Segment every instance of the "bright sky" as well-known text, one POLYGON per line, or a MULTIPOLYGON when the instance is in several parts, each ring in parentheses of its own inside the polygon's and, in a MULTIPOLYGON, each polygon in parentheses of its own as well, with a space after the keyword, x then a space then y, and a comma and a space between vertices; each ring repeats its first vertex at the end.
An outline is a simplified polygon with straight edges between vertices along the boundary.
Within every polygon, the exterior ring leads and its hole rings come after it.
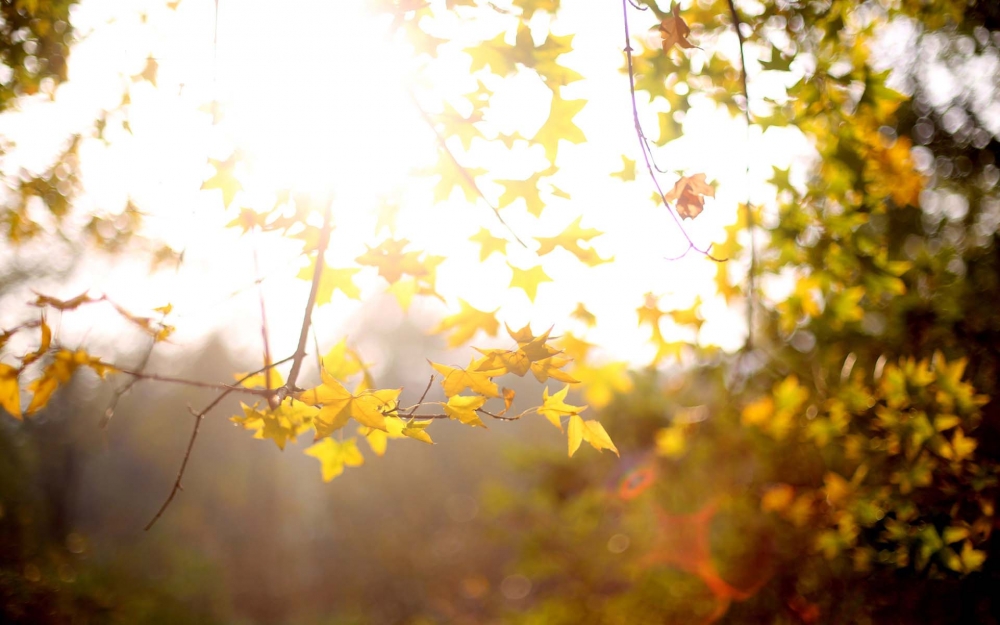
MULTIPOLYGON (((292 352, 309 286, 296 278, 298 245, 268 237, 242 237, 224 226, 236 216, 223 210, 218 192, 199 192, 200 183, 213 173, 205 157, 224 158, 233 143, 242 148, 252 170, 243 172, 244 193, 236 204, 269 207, 277 189, 289 186, 318 198, 334 195, 336 229, 327 261, 342 268, 388 233, 374 234, 378 205, 385 197, 400 202, 396 236, 412 240, 412 248, 450 257, 439 269, 438 288, 450 304, 417 298, 409 313, 421 327, 433 327, 441 316, 457 311, 457 296, 486 311, 499 307, 501 322, 582 333, 583 327, 568 317, 579 301, 598 316, 599 326, 586 335, 611 357, 646 365, 653 353, 648 328, 637 328, 636 311, 647 292, 665 296, 660 307, 688 308, 696 294, 711 295, 715 263, 693 252, 680 261, 666 261, 686 247, 665 209, 650 202, 653 186, 643 170, 631 119, 627 77, 621 74, 623 38, 619 3, 567 3, 552 28, 556 34, 575 33, 574 51, 561 59, 587 78, 562 89, 565 99, 584 98, 589 102, 576 120, 589 141, 560 147, 558 184, 572 199, 554 199, 538 220, 520 202, 503 209, 503 216, 522 239, 555 235, 582 213, 584 226, 605 231, 593 247, 616 262, 590 269, 560 250, 540 259, 531 251, 508 245, 509 262, 525 269, 541 262, 555 282, 541 284, 534 306, 519 289, 506 289, 512 272, 500 256, 478 263, 478 246, 467 239, 485 225, 497 236, 507 236, 485 204, 469 205, 457 190, 448 202, 434 204, 431 181, 409 176, 411 167, 432 165, 436 157, 435 139, 410 101, 407 90, 444 95, 456 104, 477 85, 461 47, 513 27, 513 19, 500 14, 460 31, 445 21, 439 34, 460 39, 441 48, 441 59, 428 74, 417 75, 405 47, 389 40, 386 22, 365 13, 360 2, 288 1, 220 0, 217 46, 213 46, 214 1, 183 0, 174 12, 158 1, 83 0, 73 21, 88 36, 72 50, 69 81, 58 88, 53 104, 36 97, 18 113, 0 118, 0 133, 20 144, 2 165, 41 170, 66 135, 91 123, 100 110, 116 107, 129 76, 142 72, 148 53, 158 59, 157 87, 143 81, 131 84, 130 134, 112 117, 106 132, 110 145, 88 140, 81 153, 86 191, 78 202, 81 210, 119 211, 129 196, 148 215, 149 234, 187 251, 181 271, 148 276, 143 263, 90 259, 76 265, 68 284, 49 291, 68 298, 90 287, 139 312, 172 301, 176 312, 176 354, 216 329, 252 354, 259 354, 259 315, 252 258, 257 247, 276 358, 292 352), (636 182, 626 184, 608 175, 621 169, 623 154, 639 161, 636 182), (217 127, 202 106, 215 97, 227 115, 217 127)), ((771 163, 784 167, 809 151, 796 130, 755 133, 748 148, 743 122, 703 102, 687 114, 684 136, 656 155, 660 164, 721 182, 701 217, 685 224, 699 245, 721 238, 749 187, 755 202, 767 199, 771 163)), ((373 313, 393 325, 404 313, 384 294, 385 282, 368 269, 360 280, 364 302, 349 301, 339 293, 313 317, 325 343, 352 333, 373 313)), ((549 92, 535 75, 523 72, 518 77, 493 82, 491 122, 529 137, 544 121, 549 92)), ((523 178, 544 167, 541 150, 516 146, 512 157, 504 147, 479 144, 472 148, 495 178, 523 178)), ((743 312, 713 299, 706 304, 702 342, 737 349, 745 332, 743 312)), ((108 311, 90 310, 66 317, 62 338, 116 345, 119 336, 99 334, 108 311)), ((751 99, 764 94, 772 77, 751 75, 751 99)), ((655 129, 657 104, 639 103, 646 126, 655 129)), ((642 33, 650 18, 632 11, 632 33, 642 33)), ((531 27, 541 36, 550 18, 539 12, 531 27)), ((503 188, 484 181, 481 188, 495 201, 503 188)), ((717 43, 727 53, 736 54, 734 36, 717 43)), ((22 251, 25 261, 48 250, 22 251)), ((733 276, 740 276, 746 266, 732 262, 733 276)), ((13 311, 0 315, 2 323, 15 322, 13 311)), ((660 184, 669 190, 674 177, 663 176, 660 184)), ((668 338, 690 336, 663 328, 668 338)))

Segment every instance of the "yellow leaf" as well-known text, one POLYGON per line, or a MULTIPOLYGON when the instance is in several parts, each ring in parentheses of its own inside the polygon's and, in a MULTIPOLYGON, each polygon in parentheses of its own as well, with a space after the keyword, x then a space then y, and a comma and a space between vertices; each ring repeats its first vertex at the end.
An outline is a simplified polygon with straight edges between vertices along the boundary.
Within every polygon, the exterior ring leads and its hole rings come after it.
POLYGON ((569 374, 560 369, 570 362, 568 359, 558 358, 552 357, 531 363, 530 368, 533 375, 540 382, 545 383, 549 378, 569 384, 574 384, 580 382, 569 374))
POLYGON ((39 348, 33 352, 26 354, 22 359, 22 368, 37 360, 49 350, 51 343, 51 330, 43 318, 40 323, 41 335, 39 348))
POLYGON ((487 398, 482 396, 465 396, 455 395, 450 397, 444 407, 446 413, 450 418, 459 420, 461 423, 474 426, 486 427, 479 416, 476 411, 484 405, 487 398))
POLYGON ((636 163, 635 160, 627 158, 623 154, 622 159, 624 164, 622 171, 611 174, 614 177, 620 178, 623 181, 631 181, 635 180, 636 163))
POLYGON ((587 141, 584 133, 571 121, 583 108, 586 103, 584 99, 572 100, 564 100, 558 92, 554 92, 551 103, 549 116, 541 128, 534 136, 534 141, 542 145, 549 162, 554 164, 557 155, 560 139, 578 144, 587 141))
POLYGON ((603 259, 591 248, 584 248, 579 245, 579 241, 587 241, 603 234, 601 231, 591 228, 584 229, 580 225, 583 216, 580 216, 559 234, 553 237, 535 237, 540 246, 536 253, 540 256, 545 255, 560 247, 573 254, 582 262, 592 267, 605 262, 610 262, 614 258, 603 259))
POLYGON ((339 443, 331 438, 326 438, 305 450, 306 454, 315 457, 321 462, 323 479, 326 483, 342 474, 345 466, 355 467, 360 466, 364 463, 364 459, 356 445, 356 438, 351 438, 339 443))
POLYGON ((583 419, 578 415, 571 415, 567 428, 568 446, 568 454, 571 458, 579 447, 583 440, 584 426, 583 419))
POLYGON ((508 261, 508 265, 513 272, 509 288, 519 288, 523 290, 531 302, 534 302, 539 284, 546 282, 551 282, 552 280, 544 271, 540 264, 529 269, 523 269, 513 266, 508 261))
POLYGON ((567 416, 578 415, 585 410, 588 406, 576 406, 570 405, 564 402, 569 389, 569 384, 561 390, 550 396, 546 385, 543 394, 543 405, 536 411, 546 418, 555 426, 562 429, 561 418, 567 416))
POLYGON ((485 227, 481 227, 479 232, 468 240, 480 244, 480 262, 484 261, 495 252, 505 256, 506 254, 506 248, 507 240, 493 236, 491 232, 485 227))
POLYGON ((0 404, 9 414, 18 419, 22 419, 20 407, 20 395, 18 383, 18 378, 19 370, 9 365, 4 364, 0 364, 0 404))
POLYGON ((473 307, 463 300, 459 299, 461 311, 444 319, 435 329, 434 333, 450 332, 447 342, 449 347, 457 347, 472 338, 478 330, 482 330, 490 336, 496 336, 500 324, 494 316, 498 309, 488 312, 481 311, 473 307))
POLYGON ((584 421, 583 439, 589 443, 593 447, 599 451, 606 449, 610 450, 620 456, 619 452, 604 428, 602 424, 595 420, 584 421))
POLYGON ((403 436, 404 436, 430 444, 434 444, 433 441, 425 429, 432 422, 429 420, 423 420, 421 421, 412 421, 406 422, 406 426, 402 431, 403 436))
POLYGON ((583 303, 578 303, 576 309, 571 313, 571 317, 580 321, 589 327, 593 327, 596 323, 596 317, 586 309, 583 303))
MULTIPOLYGON (((486 397, 499 397, 499 392, 496 384, 492 382, 489 375, 471 370, 456 368, 441 364, 431 362, 432 367, 443 376, 441 384, 447 397, 452 397, 459 394, 467 388, 486 397)), ((473 368, 474 363, 471 363, 469 369, 473 368)))
MULTIPOLYGON (((330 304, 334 290, 340 290, 346 297, 357 300, 361 299, 360 290, 353 281, 353 276, 362 270, 358 267, 348 268, 336 268, 324 266, 321 274, 316 297, 316 305, 330 304)), ((315 270, 315 262, 301 269, 297 277, 304 280, 312 281, 315 270)))

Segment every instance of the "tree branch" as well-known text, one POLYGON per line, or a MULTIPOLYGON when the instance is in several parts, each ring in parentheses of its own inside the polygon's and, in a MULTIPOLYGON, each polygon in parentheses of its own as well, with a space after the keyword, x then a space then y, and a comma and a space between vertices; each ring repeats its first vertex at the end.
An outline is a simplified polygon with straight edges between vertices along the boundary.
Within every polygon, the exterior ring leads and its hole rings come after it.
MULTIPOLYGON (((193 449, 200 430, 200 426, 206 414, 221 402, 227 396, 239 388, 227 388, 203 409, 199 412, 193 414, 195 420, 194 427, 175 481, 169 494, 155 515, 145 527, 143 531, 149 531, 173 501, 178 491, 183 490, 181 483, 193 449)), ((293 355, 259 369, 246 375, 236 383, 240 384, 254 375, 268 370, 276 366, 292 360, 295 356, 293 355)))
POLYGON ((639 121, 637 102, 635 92, 635 78, 633 60, 627 12, 629 4, 627 0, 622 0, 625 40, 626 44, 624 50, 626 54, 630 88, 631 103, 636 134, 646 166, 657 192, 675 223, 689 245, 682 254, 669 260, 677 260, 684 257, 689 251, 694 250, 714 261, 721 262, 726 259, 715 258, 707 249, 699 248, 694 242, 683 225, 674 209, 666 199, 665 194, 655 174, 654 167, 649 149, 639 121))
MULTIPOLYGON (((746 214, 747 226, 750 237, 750 263, 747 281, 747 316, 748 334, 744 349, 749 351, 753 349, 753 316, 756 264, 756 243, 755 228, 748 190, 748 195, 746 205, 746 214)), ((746 142, 749 150, 751 118, 749 107, 748 82, 746 67, 745 49, 745 39, 740 29, 741 21, 733 0, 727 0, 735 31, 738 37, 741 66, 741 81, 744 98, 744 111, 746 123, 746 142)), ((749 157, 746 164, 746 175, 749 179, 749 157)))
POLYGON ((332 206, 333 200, 331 196, 324 211, 323 221, 318 244, 316 263, 307 304, 304 313, 297 347, 293 357, 293 364, 285 388, 289 391, 294 390, 305 354, 305 347, 311 320, 312 311, 315 304, 325 262, 324 257, 329 244, 332 223, 332 206))

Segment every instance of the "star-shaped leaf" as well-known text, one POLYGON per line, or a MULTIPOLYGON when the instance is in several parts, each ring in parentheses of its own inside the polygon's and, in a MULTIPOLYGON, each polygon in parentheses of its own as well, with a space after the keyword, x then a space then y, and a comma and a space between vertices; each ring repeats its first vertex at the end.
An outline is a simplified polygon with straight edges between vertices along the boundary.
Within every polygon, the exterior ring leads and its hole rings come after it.
POLYGON ((324 482, 328 482, 343 473, 344 466, 355 467, 360 466, 364 463, 364 459, 357 447, 355 437, 339 442, 331 438, 325 438, 307 449, 303 452, 318 459, 321 463, 324 482))
POLYGON ((525 293, 530 301, 534 302, 539 284, 546 282, 551 282, 552 280, 544 271, 540 264, 529 269, 523 269, 513 266, 508 261, 508 266, 512 269, 513 274, 508 288, 521 288, 525 293))

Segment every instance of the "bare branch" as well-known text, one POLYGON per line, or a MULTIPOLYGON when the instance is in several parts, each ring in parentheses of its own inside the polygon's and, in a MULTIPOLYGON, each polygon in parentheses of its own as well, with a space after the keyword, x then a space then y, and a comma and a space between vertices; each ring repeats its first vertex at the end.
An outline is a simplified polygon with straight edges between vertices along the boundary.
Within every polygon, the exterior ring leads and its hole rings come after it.
MULTIPOLYGON (((169 506, 175 497, 178 491, 183 490, 182 482, 192 451, 200 430, 200 426, 206 414, 216 406, 233 391, 239 388, 227 388, 203 409, 196 413, 191 411, 195 420, 194 427, 185 452, 183 459, 173 486, 168 496, 155 515, 145 527, 144 531, 149 531, 169 506)), ((295 356, 293 355, 250 373, 236 382, 240 384, 256 374, 266 371, 276 366, 292 360, 295 356)))
POLYGON ((688 247, 678 259, 687 254, 690 250, 694 250, 714 261, 721 262, 725 260, 714 257, 707 248, 699 248, 694 242, 683 225, 675 210, 667 200, 664 192, 655 174, 652 157, 639 121, 637 101, 635 93, 635 76, 628 20, 629 0, 622 0, 625 40, 626 44, 624 50, 626 54, 630 88, 631 103, 636 134, 647 169, 658 194, 678 228, 688 243, 688 247))
POLYGON ((315 304, 325 262, 324 257, 329 244, 329 240, 332 227, 332 208, 333 200, 331 196, 324 211, 323 222, 318 243, 316 263, 309 295, 302 322, 298 344, 294 354, 292 367, 286 385, 289 391, 294 389, 305 354, 305 347, 311 320, 312 311, 315 304))
MULTIPOLYGON (((750 263, 747 280, 747 318, 748 334, 744 349, 753 350, 753 316, 756 264, 756 239, 752 208, 749 199, 749 190, 746 205, 746 214, 747 226, 750 237, 750 263)), ((735 31, 738 37, 741 66, 741 81, 744 98, 744 111, 746 123, 746 140, 749 147, 750 136, 751 118, 749 108, 748 81, 746 69, 745 42, 743 34, 740 28, 741 21, 733 0, 727 0, 735 31)), ((749 179, 749 158, 746 164, 746 175, 749 179)))
POLYGON ((501 224, 505 227, 518 244, 527 249, 527 245, 520 239, 516 233, 505 221, 498 210, 485 196, 466 167, 461 164, 447 145, 444 137, 438 130, 432 119, 420 105, 412 91, 409 94, 412 102, 426 124, 434 133, 441 149, 449 158, 461 174, 466 183, 473 189, 492 211, 501 224))

